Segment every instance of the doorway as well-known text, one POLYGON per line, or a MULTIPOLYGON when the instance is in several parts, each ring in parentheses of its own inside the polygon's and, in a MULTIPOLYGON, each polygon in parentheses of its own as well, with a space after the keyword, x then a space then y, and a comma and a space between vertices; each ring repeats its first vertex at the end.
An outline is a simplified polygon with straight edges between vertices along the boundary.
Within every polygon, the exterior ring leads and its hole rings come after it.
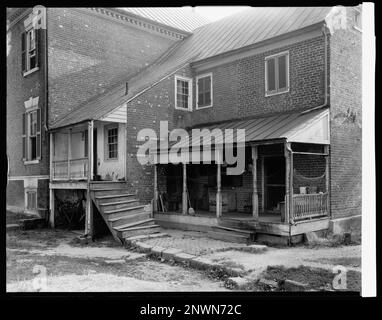
POLYGON ((282 156, 271 156, 267 157, 264 157, 264 212, 281 212, 281 204, 284 200, 285 194, 285 158, 282 156))

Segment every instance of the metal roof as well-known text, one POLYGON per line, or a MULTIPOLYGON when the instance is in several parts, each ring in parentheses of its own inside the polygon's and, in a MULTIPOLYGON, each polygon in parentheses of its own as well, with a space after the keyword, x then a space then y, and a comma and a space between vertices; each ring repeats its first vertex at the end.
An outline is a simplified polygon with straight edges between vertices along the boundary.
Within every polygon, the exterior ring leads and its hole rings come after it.
POLYGON ((161 58, 135 76, 110 89, 107 93, 98 96, 84 103, 77 108, 55 122, 49 127, 56 128, 91 119, 95 120, 100 119, 125 103, 133 99, 149 88, 187 64, 240 48, 259 43, 265 40, 312 25, 323 21, 332 8, 328 7, 282 7, 274 8, 250 8, 233 15, 196 29, 194 33, 168 50, 161 58), (129 86, 129 94, 125 95, 125 84, 128 80, 129 86))
POLYGON ((191 7, 132 7, 130 8, 117 8, 119 9, 151 20, 183 31, 190 32, 197 28, 212 22, 207 19, 194 12, 191 7))
POLYGON ((286 139, 291 142, 320 143, 325 144, 329 144, 329 140, 328 131, 324 132, 316 131, 312 133, 312 136, 308 135, 304 135, 304 131, 318 122, 324 120, 324 126, 329 124, 328 119, 324 117, 328 115, 328 109, 319 109, 306 112, 298 112, 286 114, 284 113, 272 116, 264 117, 260 117, 244 120, 229 121, 216 124, 199 126, 192 129, 200 129, 196 131, 191 131, 191 141, 179 142, 177 144, 178 148, 204 145, 201 130, 207 128, 210 132, 217 128, 215 138, 213 142, 215 145, 224 144, 225 129, 234 129, 234 138, 232 142, 236 142, 237 129, 241 129, 245 130, 245 142, 250 142, 286 139))

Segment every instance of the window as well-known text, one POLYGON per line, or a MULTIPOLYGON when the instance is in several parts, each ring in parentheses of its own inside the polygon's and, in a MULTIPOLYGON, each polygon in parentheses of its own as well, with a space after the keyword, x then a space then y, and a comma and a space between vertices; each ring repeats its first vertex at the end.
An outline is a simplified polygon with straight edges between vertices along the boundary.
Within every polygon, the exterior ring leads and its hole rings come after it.
POLYGON ((196 94, 197 100, 197 109, 202 108, 211 107, 212 105, 212 74, 207 74, 209 75, 202 75, 197 77, 196 80, 197 90, 196 94))
POLYGON ((38 161, 41 157, 41 116, 40 109, 33 108, 35 109, 28 111, 23 114, 23 132, 22 136, 23 142, 23 159, 25 162, 30 161, 38 161))
POLYGON ((106 159, 110 160, 117 159, 118 159, 118 127, 109 127, 107 128, 106 129, 106 159))
POLYGON ((26 205, 26 209, 31 210, 37 210, 37 194, 36 190, 27 190, 26 193, 26 201, 27 201, 26 205))
POLYGON ((38 30, 32 28, 27 31, 22 33, 22 70, 24 74, 35 71, 38 67, 38 30))
POLYGON ((177 76, 175 76, 175 107, 176 109, 185 110, 192 110, 192 84, 191 79, 177 76))
POLYGON ((359 30, 360 32, 362 29, 362 13, 359 8, 355 8, 354 11, 354 25, 355 29, 359 30))
POLYGON ((286 52, 271 56, 265 58, 265 80, 266 96, 280 93, 289 92, 289 53, 286 52))

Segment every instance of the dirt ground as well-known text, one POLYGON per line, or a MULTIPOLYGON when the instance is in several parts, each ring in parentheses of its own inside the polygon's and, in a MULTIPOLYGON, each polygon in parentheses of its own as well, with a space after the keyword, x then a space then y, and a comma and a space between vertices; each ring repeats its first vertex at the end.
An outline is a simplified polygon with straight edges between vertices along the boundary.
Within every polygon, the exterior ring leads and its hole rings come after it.
MULTIPOLYGON (((151 260, 143 254, 125 249, 110 236, 83 246, 74 239, 81 233, 54 229, 37 229, 26 231, 11 231, 7 233, 7 291, 25 291, 96 292, 115 291, 119 292, 140 291, 224 291, 232 288, 225 283, 227 276, 216 272, 200 271, 183 266, 151 260)), ((260 278, 282 281, 287 279, 309 284, 309 290, 333 290, 332 285, 334 275, 333 268, 339 265, 347 269, 347 291, 361 291, 361 246, 357 244, 332 246, 322 245, 310 246, 302 245, 284 248, 268 248, 265 252, 251 253, 231 249, 226 251, 205 252, 202 257, 217 265, 233 268, 244 272, 254 285, 242 290, 259 291, 270 289, 256 284, 260 278)))
POLYGON ((111 291, 118 292, 141 291, 223 291, 227 290, 222 281, 211 279, 204 273, 196 270, 150 260, 142 254, 130 252, 114 242, 112 238, 105 238, 88 246, 81 246, 72 240, 78 235, 72 232, 47 229, 24 231, 15 231, 7 233, 7 292, 29 291, 70 292, 76 291, 81 292, 100 292, 111 291), (46 272, 46 281, 41 277, 46 272))

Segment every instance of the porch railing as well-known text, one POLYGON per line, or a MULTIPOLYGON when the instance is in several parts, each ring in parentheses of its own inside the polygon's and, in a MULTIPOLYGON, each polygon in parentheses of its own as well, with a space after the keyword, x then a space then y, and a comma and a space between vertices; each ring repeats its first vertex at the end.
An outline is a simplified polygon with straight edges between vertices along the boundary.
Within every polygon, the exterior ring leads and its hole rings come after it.
POLYGON ((314 218, 322 216, 328 216, 328 193, 318 193, 316 194, 299 194, 293 195, 292 206, 293 211, 292 212, 292 217, 294 221, 314 218))
POLYGON ((87 179, 88 171, 88 158, 77 158, 79 159, 61 160, 55 160, 52 162, 53 166, 53 179, 64 180, 76 180, 87 179))

